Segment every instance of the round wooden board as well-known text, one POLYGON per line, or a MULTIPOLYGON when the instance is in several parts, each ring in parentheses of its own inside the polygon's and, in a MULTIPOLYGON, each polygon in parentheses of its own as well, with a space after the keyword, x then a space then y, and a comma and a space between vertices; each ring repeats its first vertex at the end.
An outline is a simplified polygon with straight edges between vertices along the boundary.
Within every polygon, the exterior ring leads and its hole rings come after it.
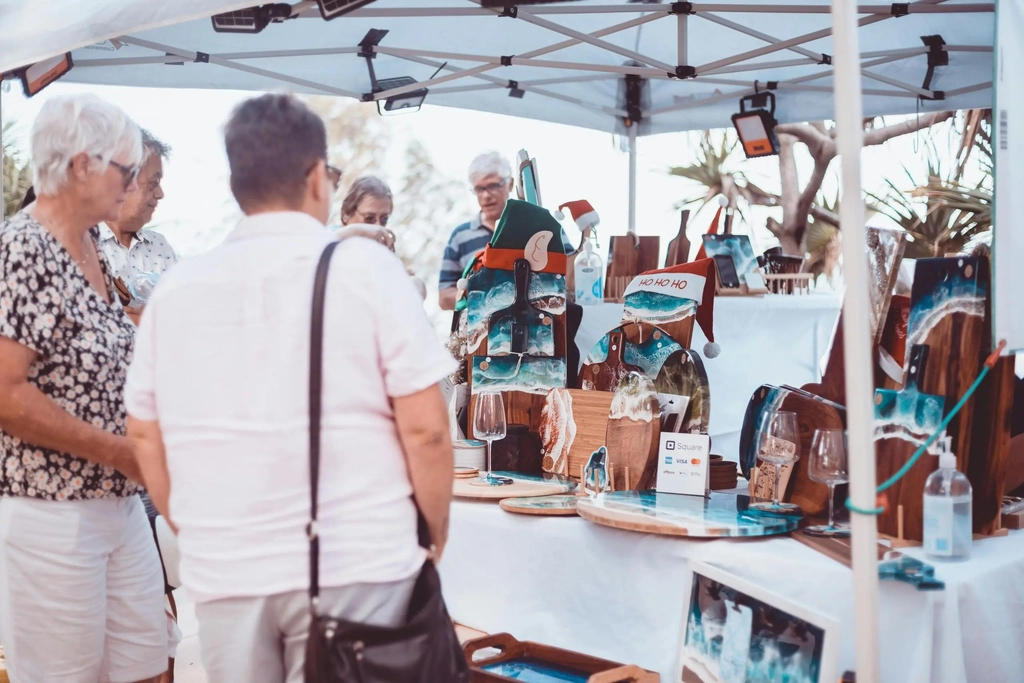
POLYGON ((555 479, 548 480, 543 478, 507 472, 494 472, 495 475, 510 478, 514 480, 513 484, 501 486, 489 486, 475 485, 473 479, 455 479, 453 486, 453 494, 456 498, 499 501, 508 498, 518 498, 535 497, 564 494, 571 492, 576 487, 572 482, 555 479))
POLYGON ((747 509, 750 500, 749 496, 729 493, 712 492, 708 498, 693 496, 647 492, 624 491, 598 495, 594 498, 581 498, 577 504, 577 511, 580 516, 595 523, 621 529, 662 535, 685 536, 693 538, 752 537, 782 534, 797 529, 800 517, 785 518, 761 515, 747 509))
POLYGON ((579 497, 571 494, 565 495, 556 495, 526 498, 508 498, 500 500, 499 505, 505 511, 518 514, 544 516, 577 516, 576 505, 579 497))

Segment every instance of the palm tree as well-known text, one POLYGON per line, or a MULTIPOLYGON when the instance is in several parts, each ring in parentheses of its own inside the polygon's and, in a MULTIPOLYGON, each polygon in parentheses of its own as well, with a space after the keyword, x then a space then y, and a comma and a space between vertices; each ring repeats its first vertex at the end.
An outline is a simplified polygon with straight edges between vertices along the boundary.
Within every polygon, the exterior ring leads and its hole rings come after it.
POLYGON ((3 141, 3 188, 4 216, 10 216, 17 211, 26 192, 32 182, 32 177, 29 165, 9 141, 11 137, 9 133, 15 123, 9 121, 4 124, 2 133, 3 141))
POLYGON ((874 209, 890 218, 907 233, 906 258, 927 258, 962 252, 970 241, 992 229, 992 183, 991 110, 969 110, 963 114, 962 128, 953 166, 945 171, 933 143, 929 143, 927 180, 922 184, 904 165, 911 189, 901 189, 890 180, 885 181, 889 191, 883 196, 868 193, 874 204, 874 209), (965 180, 972 170, 968 162, 973 159, 977 164, 981 179, 973 183, 965 180))
POLYGON ((699 133, 694 162, 685 166, 671 167, 668 174, 692 181, 696 185, 694 192, 678 203, 677 208, 699 203, 695 213, 718 196, 724 196, 728 201, 729 208, 733 210, 746 222, 745 209, 752 205, 773 205, 777 198, 754 184, 737 166, 743 162, 743 156, 737 153, 739 146, 738 138, 729 131, 709 131, 699 133))

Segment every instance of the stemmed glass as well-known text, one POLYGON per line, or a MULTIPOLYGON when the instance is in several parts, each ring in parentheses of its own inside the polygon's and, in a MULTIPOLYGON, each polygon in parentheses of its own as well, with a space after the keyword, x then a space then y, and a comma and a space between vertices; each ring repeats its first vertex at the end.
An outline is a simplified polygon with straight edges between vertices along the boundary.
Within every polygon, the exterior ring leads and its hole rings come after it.
POLYGON ((843 429, 817 429, 813 437, 809 462, 809 476, 813 481, 829 485, 829 513, 827 526, 812 526, 804 529, 804 533, 815 536, 847 538, 850 534, 849 528, 837 527, 834 523, 834 490, 836 485, 849 482, 846 434, 843 429))
POLYGON ((477 439, 486 441, 486 476, 480 476, 477 481, 492 486, 508 485, 512 480, 492 476, 492 442, 505 438, 507 430, 505 410, 501 393, 496 391, 481 391, 476 396, 474 416, 474 434, 477 439))
POLYGON ((780 490, 781 470, 783 465, 795 463, 799 457, 799 444, 797 418, 796 413, 789 411, 778 411, 768 416, 767 423, 762 431, 762 436, 758 455, 759 459, 774 466, 775 477, 772 503, 755 503, 749 508, 766 514, 786 516, 803 514, 801 508, 794 504, 780 502, 780 490))

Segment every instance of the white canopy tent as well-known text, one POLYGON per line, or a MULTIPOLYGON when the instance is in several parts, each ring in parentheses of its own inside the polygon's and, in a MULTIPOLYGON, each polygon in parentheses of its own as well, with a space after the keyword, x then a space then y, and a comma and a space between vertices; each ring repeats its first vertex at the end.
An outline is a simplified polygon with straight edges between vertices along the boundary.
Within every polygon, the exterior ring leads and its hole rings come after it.
MULTIPOLYGON (((639 135, 728 126, 742 96, 775 84, 778 103, 776 118, 782 122, 833 118, 833 45, 829 4, 823 0, 693 3, 632 3, 621 0, 596 0, 518 7, 515 20, 470 0, 379 0, 336 21, 324 22, 312 1, 294 5, 295 19, 269 25, 260 35, 214 33, 208 15, 251 5, 231 0, 178 0, 173 3, 107 0, 82 3, 69 0, 0 0, 0 73, 73 49, 75 68, 64 79, 86 83, 157 87, 281 89, 358 98, 372 91, 366 61, 358 56, 362 39, 373 27, 389 31, 376 48, 375 69, 378 79, 409 76, 420 83, 375 94, 377 99, 428 86, 427 102, 625 133, 624 119, 640 117, 639 135), (647 79, 636 111, 627 108, 624 80, 627 73, 647 79)), ((858 7, 865 115, 903 114, 985 106, 992 100, 993 3, 927 0, 906 5, 906 17, 885 2, 858 7), (941 35, 949 66, 938 66, 927 85, 929 50, 921 37, 941 35)))
MULTIPOLYGON (((429 103, 564 123, 635 136, 728 126, 741 97, 769 87, 776 91, 779 122, 836 118, 845 197, 861 197, 860 153, 862 117, 992 106, 994 4, 954 0, 921 0, 911 3, 853 5, 849 0, 811 0, 685 3, 594 0, 517 8, 515 18, 481 7, 475 0, 380 0, 337 21, 323 22, 313 1, 294 5, 294 19, 269 26, 259 35, 215 34, 208 16, 249 6, 250 2, 195 0, 155 3, 144 0, 0 0, 0 73, 72 50, 75 67, 64 79, 86 83, 160 87, 275 89, 363 98, 373 88, 359 44, 371 28, 389 31, 373 50, 377 78, 412 76, 417 84, 367 95, 377 101, 427 86, 429 103), (639 99, 627 99, 626 77, 641 77, 639 99)), ((861 508, 874 508, 875 469, 873 449, 866 261, 863 202, 847 201, 840 206, 848 287, 844 320, 852 500, 861 508)), ((853 515, 858 681, 878 681, 876 530, 872 517, 853 515)), ((631 204, 635 194, 635 143, 631 147, 631 204)))

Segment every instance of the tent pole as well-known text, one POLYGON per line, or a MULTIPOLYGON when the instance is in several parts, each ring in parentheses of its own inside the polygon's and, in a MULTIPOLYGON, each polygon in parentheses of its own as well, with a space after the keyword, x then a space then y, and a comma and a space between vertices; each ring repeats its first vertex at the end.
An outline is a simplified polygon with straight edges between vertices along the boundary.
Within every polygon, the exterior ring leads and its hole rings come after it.
POLYGON ((640 122, 633 121, 628 130, 629 148, 628 146, 629 156, 628 209, 628 232, 632 235, 636 235, 636 203, 637 181, 637 130, 640 122))
MULTIPOLYGON (((838 149, 842 167, 842 199, 840 217, 846 290, 844 301, 845 368, 850 490, 852 502, 861 509, 873 509, 876 504, 876 475, 873 430, 873 393, 869 339, 868 260, 866 256, 865 211, 861 182, 861 156, 863 137, 861 79, 857 7, 853 0, 832 0, 835 105, 838 149)), ((875 516, 855 513, 851 515, 855 621, 856 673, 858 683, 875 683, 879 682, 878 601, 879 585, 877 551, 877 521, 875 516)))

